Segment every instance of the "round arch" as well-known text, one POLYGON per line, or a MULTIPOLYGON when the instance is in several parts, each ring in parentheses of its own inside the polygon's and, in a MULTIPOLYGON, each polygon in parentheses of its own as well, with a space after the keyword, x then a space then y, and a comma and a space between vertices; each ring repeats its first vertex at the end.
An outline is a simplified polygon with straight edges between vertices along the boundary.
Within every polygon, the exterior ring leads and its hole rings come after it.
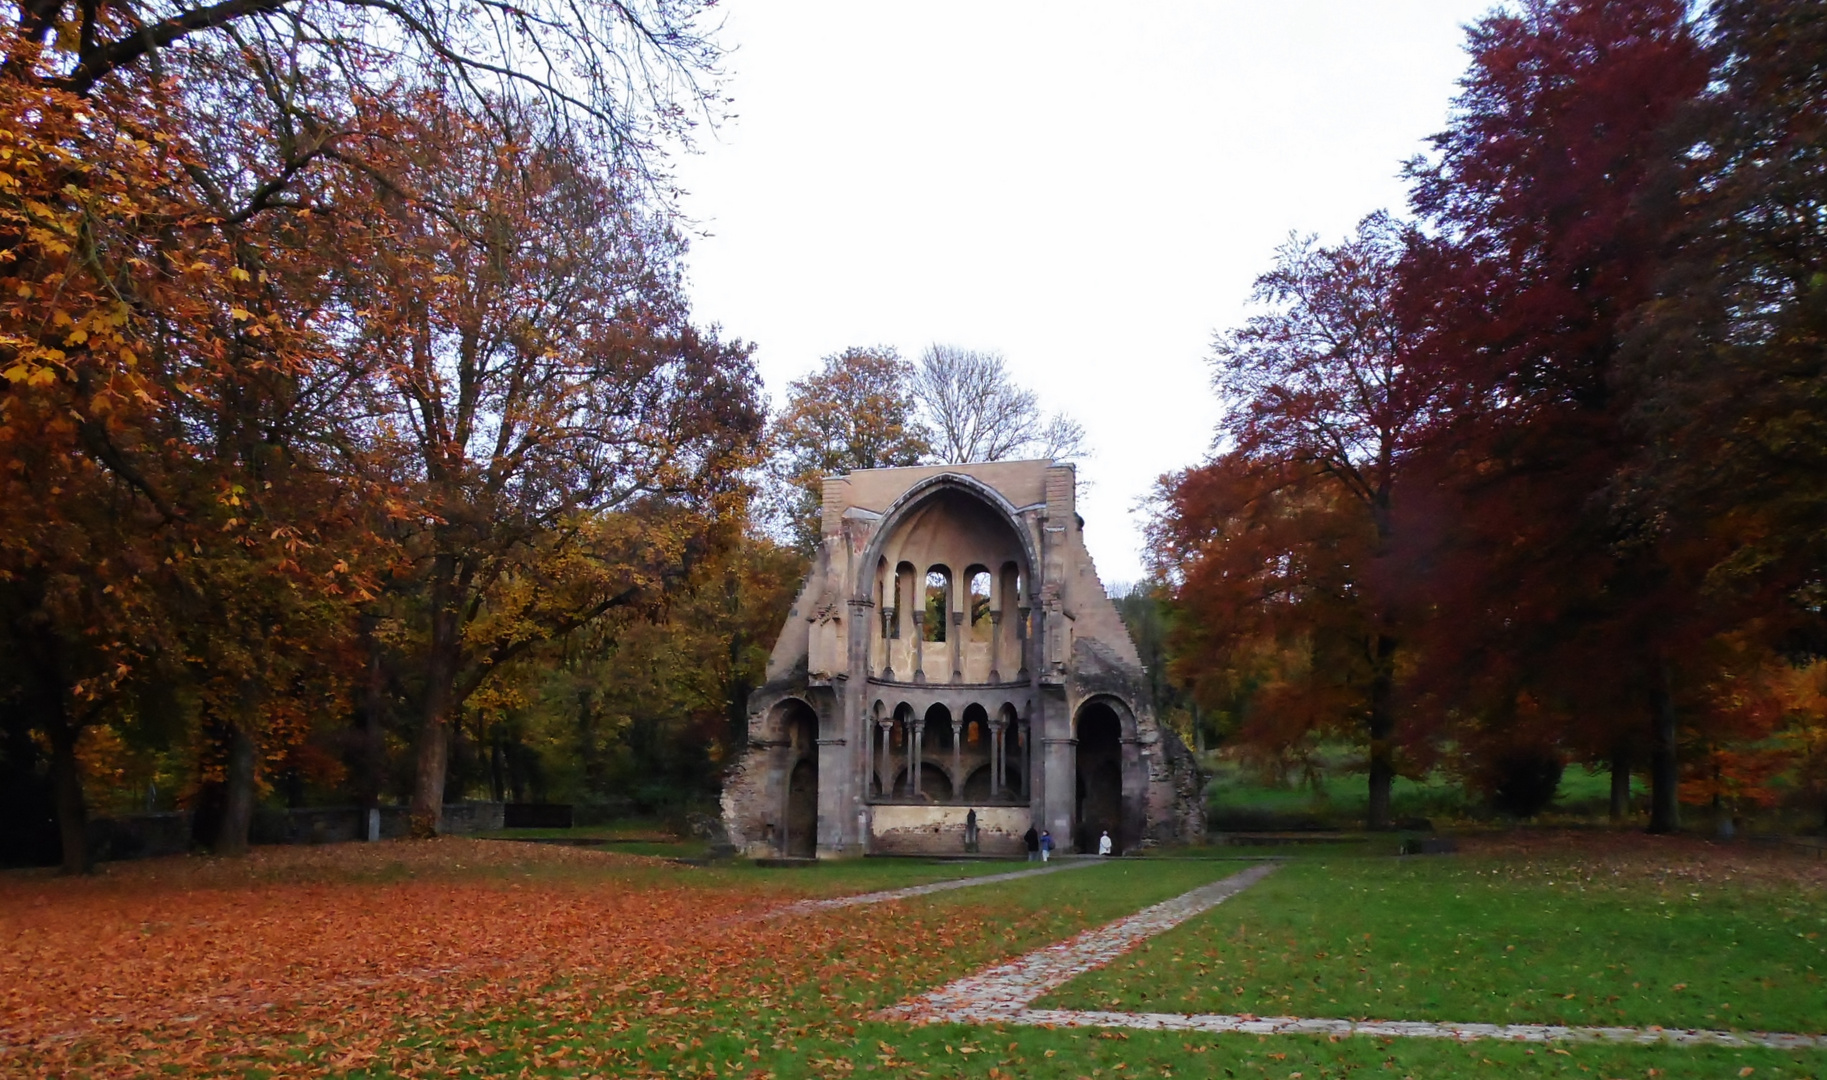
POLYGON ((1107 830, 1120 854, 1128 845, 1127 784, 1124 744, 1135 737, 1134 715, 1120 698, 1100 694, 1080 704, 1074 714, 1075 764, 1074 839, 1079 851, 1096 851, 1100 837, 1107 830))
POLYGON ((928 499, 946 490, 959 492, 982 501, 1012 530, 1020 545, 1025 567, 1020 568, 1023 583, 1030 589, 1034 588, 1034 568, 1041 564, 1032 538, 1020 522, 1019 512, 1006 498, 989 485, 961 473, 946 472, 924 479, 903 492, 883 513, 863 557, 858 563, 858 578, 853 584, 853 597, 868 599, 873 587, 872 578, 877 565, 884 557, 884 547, 890 537, 894 536, 904 519, 928 499))
POLYGON ((818 743, 820 717, 810 704, 797 697, 786 697, 770 707, 770 734, 778 737, 783 750, 781 767, 785 775, 784 795, 778 839, 779 848, 783 855, 809 857, 816 855, 818 823, 819 760, 818 743))

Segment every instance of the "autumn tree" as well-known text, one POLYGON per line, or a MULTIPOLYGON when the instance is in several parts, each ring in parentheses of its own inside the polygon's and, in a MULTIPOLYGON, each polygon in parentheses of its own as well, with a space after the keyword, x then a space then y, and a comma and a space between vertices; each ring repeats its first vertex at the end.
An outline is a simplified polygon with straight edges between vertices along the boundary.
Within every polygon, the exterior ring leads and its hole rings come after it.
MULTIPOLYGON (((321 542, 346 509, 314 464, 300 432, 322 424, 321 404, 304 373, 324 355, 319 321, 292 265, 262 256, 264 222, 240 213, 243 189, 222 183, 209 158, 163 128, 181 109, 157 87, 137 97, 110 84, 86 99, 24 79, 0 78, 6 104, 10 189, 0 216, 12 223, 0 403, 12 512, 0 540, 0 575, 22 607, 11 625, 26 652, 43 656, 32 677, 49 683, 27 694, 51 743, 67 870, 81 869, 84 808, 72 755, 85 727, 108 716, 118 689, 157 655, 170 673, 212 623, 196 617, 248 600, 239 571, 216 572, 257 563, 276 573, 273 593, 336 591, 339 572, 321 542)), ((244 691, 274 672, 252 661, 242 669, 244 691)), ((323 239, 307 222, 292 235, 308 246, 323 239)))
POLYGON ((822 479, 856 470, 916 465, 930 453, 930 434, 920 418, 911 387, 913 369, 892 347, 851 347, 824 358, 819 369, 789 383, 785 402, 773 421, 771 468, 795 543, 804 551, 817 544, 822 479))
POLYGON ((1622 486, 1633 509, 1671 531, 1704 529, 1731 541, 1705 569, 1708 591, 1744 599, 1759 611, 1782 613, 1765 624, 1798 659, 1827 654, 1827 625, 1821 617, 1827 558, 1827 334, 1822 268, 1827 265, 1827 120, 1827 28, 1815 4, 1782 1, 1716 3, 1709 12, 1718 76, 1676 128, 1686 151, 1672 166, 1684 199, 1681 216, 1670 225, 1674 250, 1652 296, 1639 311, 1629 345, 1628 383, 1636 393, 1631 419, 1644 443, 1622 486))
POLYGON ((1087 450, 1084 428, 1063 413, 1045 414, 1034 391, 1016 384, 1002 355, 935 343, 924 352, 913 372, 910 388, 932 440, 932 452, 939 461, 950 463, 987 462, 1027 457, 1069 460, 1084 456, 1087 450))
POLYGON ((1435 330, 1427 350, 1456 408, 1453 436, 1436 455, 1449 496, 1441 543, 1431 553, 1434 641, 1423 681, 1460 686, 1446 695, 1464 715, 1503 717, 1525 698, 1562 715, 1588 718, 1575 732, 1608 734, 1620 759, 1631 730, 1642 730, 1652 745, 1653 829, 1675 828, 1678 664, 1700 631, 1683 557, 1628 513, 1614 513, 1613 485, 1632 450, 1624 422, 1632 406, 1619 366, 1626 319, 1649 295, 1660 268, 1670 221, 1680 210, 1668 165, 1681 150, 1673 123, 1706 83, 1710 65, 1680 0, 1562 0, 1492 13, 1471 28, 1471 61, 1448 128, 1433 139, 1433 156, 1410 164, 1413 203, 1442 249, 1417 275, 1412 294, 1429 299, 1435 330), (1454 674, 1489 668, 1465 663, 1487 657, 1503 663, 1472 687, 1454 674), (1593 722, 1612 716, 1631 719, 1621 727, 1593 722))
POLYGON ((1228 412, 1219 432, 1223 450, 1213 464, 1170 482, 1162 533, 1182 587, 1181 603, 1201 656, 1181 664, 1228 663, 1223 654, 1251 646, 1247 627, 1287 645, 1298 639, 1315 652, 1306 673, 1314 689, 1328 685, 1327 698, 1368 741, 1369 825, 1388 828, 1390 787, 1394 776, 1395 669, 1401 621, 1386 566, 1396 526, 1395 501, 1408 462, 1433 421, 1439 400, 1434 376, 1414 355, 1421 336, 1407 320, 1399 295, 1407 238, 1393 218, 1374 214, 1344 243, 1327 248, 1312 238, 1293 238, 1277 252, 1276 267, 1258 279, 1253 297, 1264 310, 1215 340, 1215 384, 1228 412))
POLYGON ((349 196, 381 243, 343 271, 347 306, 357 323, 348 353, 364 366, 362 390, 376 421, 368 442, 403 482, 405 507, 393 535, 409 558, 420 718, 413 828, 423 835, 438 830, 444 800, 450 731, 463 704, 507 663, 614 610, 655 605, 704 552, 709 536, 743 497, 739 473, 753 463, 761 420, 756 379, 744 345, 723 343, 689 325, 677 277, 678 242, 630 193, 598 170, 572 136, 527 114, 506 134, 428 102, 402 134, 399 156, 372 189, 349 196))
MULTIPOLYGON (((373 519, 347 501, 379 497, 342 471, 355 421, 347 367, 338 363, 326 258, 366 234, 342 229, 333 179, 378 176, 368 152, 394 134, 373 124, 400 114, 387 95, 434 85, 471 120, 496 123, 521 105, 610 149, 624 174, 653 181, 662 143, 713 112, 716 50, 697 30, 695 4, 622 4, 580 12, 534 4, 509 11, 483 4, 307 5, 275 2, 119 7, 22 2, 0 45, 0 108, 8 150, 0 227, 6 234, 7 307, 0 315, 0 424, 14 488, 0 577, 26 609, 10 625, 60 662, 33 672, 56 686, 15 692, 50 731, 68 869, 83 866, 80 785, 69 749, 106 710, 111 689, 157 653, 222 691, 205 695, 237 763, 259 758, 268 722, 300 698, 273 636, 248 635, 359 595, 361 573, 346 555, 370 549, 351 537, 373 519)), ((256 770, 236 765, 223 778, 247 796, 256 770)), ((236 848, 233 826, 217 842, 236 848)))
POLYGON ((747 535, 701 562, 657 618, 619 612, 548 646, 519 703, 487 734, 490 780, 498 795, 519 798, 536 773, 554 796, 586 804, 629 806, 646 814, 706 803, 715 797, 721 774, 746 742, 748 696, 764 677, 767 656, 803 576, 806 562, 795 550, 758 535, 747 535))

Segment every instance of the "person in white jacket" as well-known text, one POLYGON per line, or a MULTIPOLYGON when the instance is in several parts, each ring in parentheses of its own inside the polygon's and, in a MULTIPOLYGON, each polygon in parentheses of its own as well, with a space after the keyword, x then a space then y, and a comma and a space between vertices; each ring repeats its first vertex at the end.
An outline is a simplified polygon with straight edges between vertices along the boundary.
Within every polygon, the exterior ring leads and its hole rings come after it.
POLYGON ((1113 842, 1107 830, 1101 835, 1098 845, 1098 852, 1100 856, 1111 856, 1113 849, 1113 842))

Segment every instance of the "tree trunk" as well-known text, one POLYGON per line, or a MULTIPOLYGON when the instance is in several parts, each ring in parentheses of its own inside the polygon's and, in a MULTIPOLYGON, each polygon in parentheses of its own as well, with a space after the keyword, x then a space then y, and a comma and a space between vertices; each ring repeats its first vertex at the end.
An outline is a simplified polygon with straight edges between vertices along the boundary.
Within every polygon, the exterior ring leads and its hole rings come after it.
POLYGON ((410 810, 410 835, 416 839, 428 839, 439 834, 449 758, 450 716, 454 706, 456 676, 462 647, 456 594, 455 567, 440 557, 440 569, 432 582, 430 639, 426 659, 426 679, 417 752, 415 787, 410 810))
POLYGON ((1392 827, 1391 790, 1394 776, 1393 755, 1390 739, 1393 732, 1393 696, 1395 639, 1379 633, 1375 642, 1375 665, 1370 688, 1368 726, 1370 742, 1367 828, 1371 830, 1386 830, 1392 827))
POLYGON ((490 742, 490 782, 492 795, 496 802, 506 802, 505 757, 503 746, 503 736, 497 728, 492 734, 490 742))
POLYGON ((219 856, 241 856, 247 854, 255 799, 255 769, 257 750, 254 737, 246 730, 246 720, 231 726, 229 734, 229 746, 226 764, 222 816, 212 850, 219 856))
POLYGON ((1192 724, 1195 743, 1195 750, 1202 755, 1206 752, 1205 732, 1198 703, 1195 699, 1191 704, 1192 724))
POLYGON ((443 703, 449 695, 428 687, 426 707, 417 748, 417 764, 414 795, 410 811, 410 835, 416 839, 427 839, 437 836, 441 828, 441 817, 448 762, 448 726, 445 721, 443 703))
POLYGON ((86 839, 86 805, 75 751, 79 730, 69 724, 60 702, 55 706, 57 713, 47 724, 51 749, 50 768, 54 801, 62 852, 61 873, 72 876, 87 873, 90 868, 86 839))
POLYGON ((369 811, 378 807, 384 783, 384 759, 383 712, 386 681, 381 646, 374 634, 373 619, 364 617, 364 629, 369 651, 368 676, 363 715, 361 775, 359 781, 358 800, 365 823, 369 811))
POLYGON ((1648 831, 1655 833, 1670 833, 1679 831, 1678 791, 1679 776, 1676 745, 1677 727, 1669 666, 1666 659, 1658 659, 1651 685, 1652 735, 1651 779, 1651 815, 1648 831))
POLYGON ((1621 824, 1628 814, 1631 782, 1631 763, 1628 743, 1620 740, 1612 752, 1610 766, 1610 792, 1609 818, 1612 824, 1621 824))

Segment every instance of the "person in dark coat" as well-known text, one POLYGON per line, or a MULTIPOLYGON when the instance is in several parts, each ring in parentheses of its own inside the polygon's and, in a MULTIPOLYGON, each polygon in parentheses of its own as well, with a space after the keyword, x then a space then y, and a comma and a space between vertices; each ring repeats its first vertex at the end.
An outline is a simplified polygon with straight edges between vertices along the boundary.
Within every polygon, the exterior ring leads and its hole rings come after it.
POLYGON ((1024 843, 1027 853, 1027 861, 1038 861, 1040 846, 1038 832, 1031 825, 1024 835, 1024 843))

